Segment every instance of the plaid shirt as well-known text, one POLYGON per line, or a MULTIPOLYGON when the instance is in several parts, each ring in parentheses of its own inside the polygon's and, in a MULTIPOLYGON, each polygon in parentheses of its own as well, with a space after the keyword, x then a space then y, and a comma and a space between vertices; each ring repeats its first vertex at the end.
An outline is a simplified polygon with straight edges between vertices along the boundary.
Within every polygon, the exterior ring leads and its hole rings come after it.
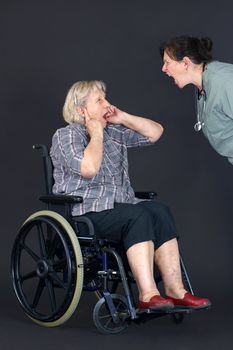
POLYGON ((57 130, 52 139, 52 146, 50 152, 54 168, 53 174, 55 182, 52 193, 61 194, 78 195, 83 197, 83 203, 74 205, 72 215, 81 215, 92 211, 97 212, 108 209, 114 208, 114 202, 121 203, 136 203, 141 201, 135 197, 134 192, 131 186, 128 171, 128 166, 127 147, 137 147, 151 144, 148 138, 132 130, 120 125, 108 124, 104 131, 104 135, 103 142, 104 146, 102 163, 99 172, 92 178, 86 178, 81 175, 81 162, 84 151, 90 140, 86 127, 83 125, 74 123, 57 130))

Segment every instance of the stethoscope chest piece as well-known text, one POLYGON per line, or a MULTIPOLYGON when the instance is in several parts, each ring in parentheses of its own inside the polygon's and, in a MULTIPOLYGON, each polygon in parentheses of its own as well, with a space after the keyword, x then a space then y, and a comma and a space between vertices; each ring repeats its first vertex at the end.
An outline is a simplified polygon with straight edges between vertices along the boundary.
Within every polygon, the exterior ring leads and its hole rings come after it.
POLYGON ((197 132, 201 131, 202 127, 204 124, 205 123, 201 123, 199 120, 194 126, 194 130, 197 132))

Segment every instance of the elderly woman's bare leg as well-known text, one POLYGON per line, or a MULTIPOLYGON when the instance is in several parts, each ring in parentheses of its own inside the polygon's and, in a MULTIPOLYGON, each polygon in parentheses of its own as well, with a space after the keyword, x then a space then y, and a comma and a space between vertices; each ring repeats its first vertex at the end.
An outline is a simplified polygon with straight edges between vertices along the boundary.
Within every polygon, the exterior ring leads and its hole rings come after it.
POLYGON ((160 270, 164 284, 165 292, 168 297, 173 303, 176 306, 182 307, 186 307, 195 309, 208 308, 211 304, 210 300, 206 298, 195 296, 185 290, 182 279, 180 263, 180 258, 179 253, 178 244, 176 239, 171 239, 160 246, 155 252, 155 261, 160 270))
POLYGON ((166 242, 159 247, 155 252, 155 261, 161 273, 164 284, 165 291, 166 295, 176 298, 183 298, 186 291, 183 284, 180 265, 180 259, 178 246, 177 239, 174 238, 166 242))
POLYGON ((152 296, 156 295, 160 295, 155 282, 153 273, 154 265, 154 243, 151 241, 145 241, 147 242, 142 242, 134 245, 130 247, 127 251, 127 256, 130 267, 136 281, 138 287, 139 293, 139 299, 143 301, 149 301, 152 296))

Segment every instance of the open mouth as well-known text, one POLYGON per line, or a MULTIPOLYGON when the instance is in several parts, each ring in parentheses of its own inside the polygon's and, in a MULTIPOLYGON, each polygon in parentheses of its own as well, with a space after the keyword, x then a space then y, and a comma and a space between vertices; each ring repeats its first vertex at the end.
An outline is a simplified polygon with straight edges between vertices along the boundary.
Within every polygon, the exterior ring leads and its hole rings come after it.
POLYGON ((177 84, 177 80, 169 73, 166 73, 168 77, 169 77, 173 79, 175 84, 177 84))
POLYGON ((103 116, 104 119, 107 120, 111 113, 110 112, 106 112, 103 116))

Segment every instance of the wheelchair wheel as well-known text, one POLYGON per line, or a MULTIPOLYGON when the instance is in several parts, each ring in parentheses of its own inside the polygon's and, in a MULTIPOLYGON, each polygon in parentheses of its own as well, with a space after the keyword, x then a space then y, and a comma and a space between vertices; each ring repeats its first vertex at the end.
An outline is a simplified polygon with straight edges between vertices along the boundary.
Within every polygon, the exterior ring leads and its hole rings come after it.
POLYGON ((81 250, 76 235, 71 226, 62 216, 55 212, 46 210, 37 212, 30 216, 23 224, 16 238, 12 253, 11 265, 13 285, 17 297, 27 316, 33 320, 37 324, 48 327, 54 327, 63 323, 69 319, 77 307, 80 298, 83 285, 83 262, 81 250))
POLYGON ((128 326, 127 320, 129 316, 127 304, 126 300, 122 295, 112 294, 111 296, 119 318, 118 322, 116 324, 113 320, 108 307, 105 301, 104 297, 99 300, 95 306, 93 313, 93 320, 95 325, 99 331, 105 334, 117 334, 122 332, 126 330, 128 326))
POLYGON ((182 323, 184 318, 184 314, 182 313, 173 313, 171 316, 174 323, 179 324, 181 324, 182 323))

